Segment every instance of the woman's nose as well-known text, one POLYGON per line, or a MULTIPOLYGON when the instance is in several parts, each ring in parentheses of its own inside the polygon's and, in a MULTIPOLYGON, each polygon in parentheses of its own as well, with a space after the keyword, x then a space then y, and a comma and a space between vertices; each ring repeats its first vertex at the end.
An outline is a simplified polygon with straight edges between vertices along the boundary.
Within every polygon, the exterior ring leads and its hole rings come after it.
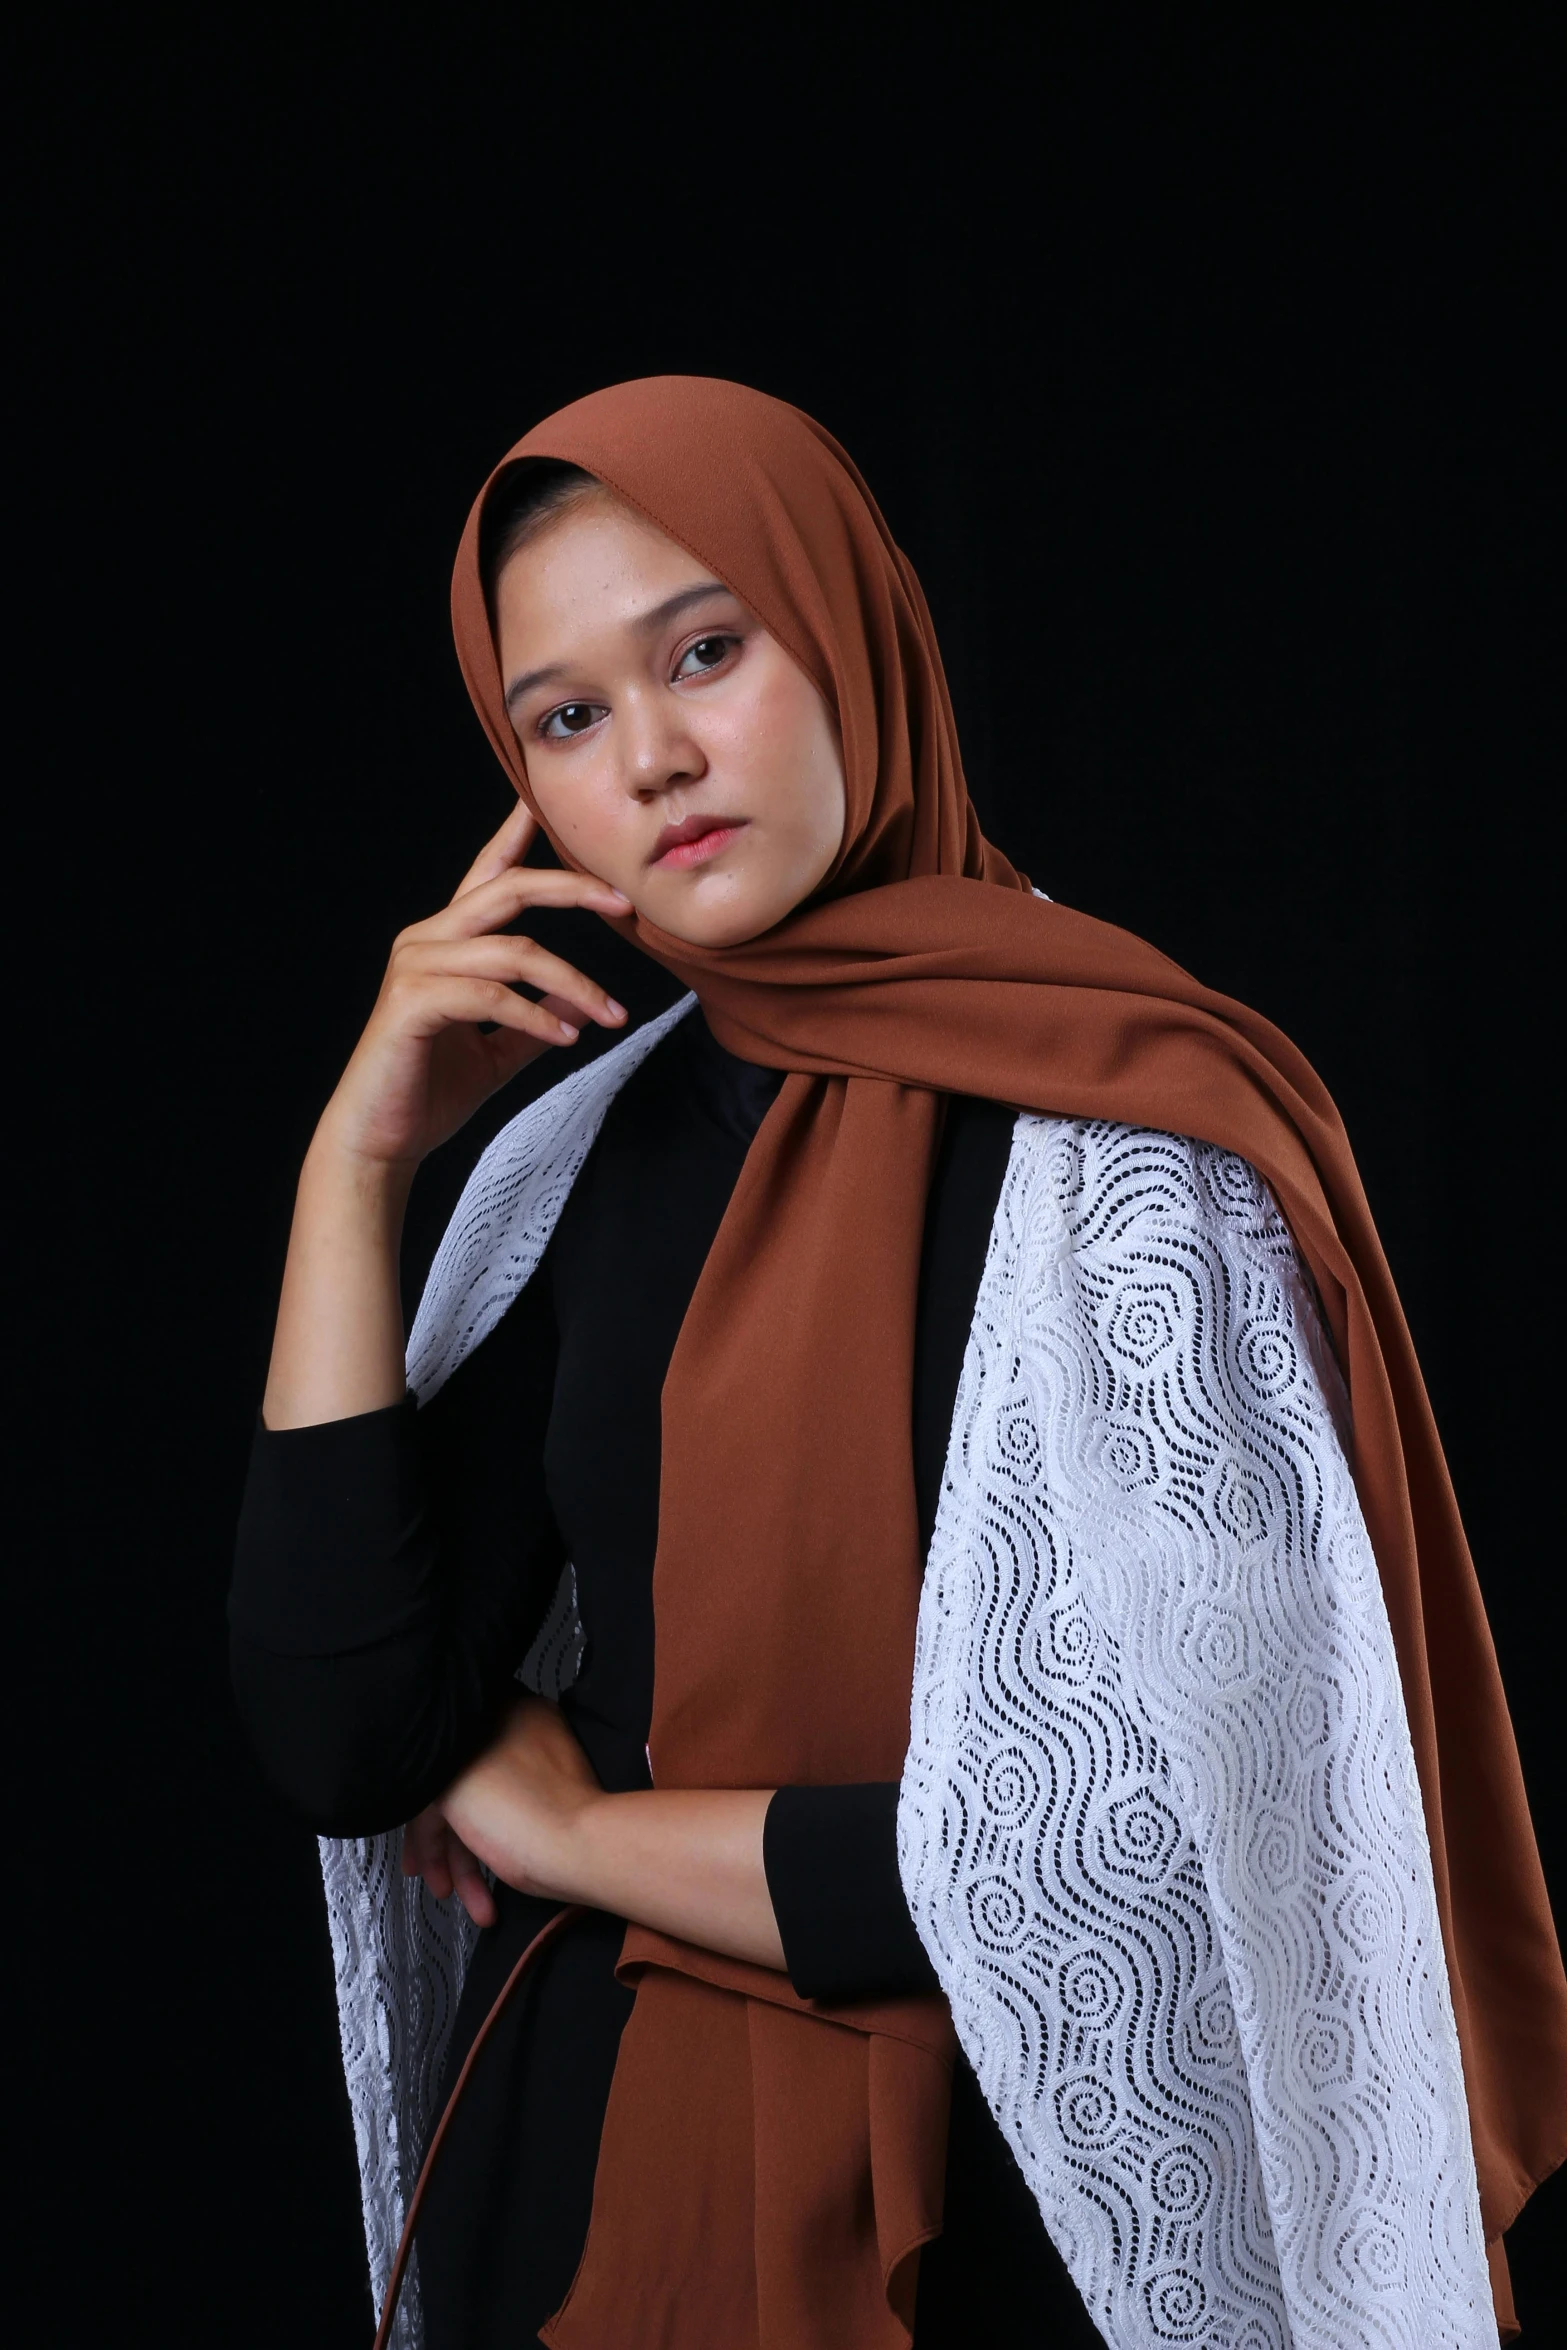
POLYGON ((640 798, 659 796, 678 784, 694 781, 705 773, 707 763, 677 704, 650 698, 627 709, 621 733, 628 791, 640 798))

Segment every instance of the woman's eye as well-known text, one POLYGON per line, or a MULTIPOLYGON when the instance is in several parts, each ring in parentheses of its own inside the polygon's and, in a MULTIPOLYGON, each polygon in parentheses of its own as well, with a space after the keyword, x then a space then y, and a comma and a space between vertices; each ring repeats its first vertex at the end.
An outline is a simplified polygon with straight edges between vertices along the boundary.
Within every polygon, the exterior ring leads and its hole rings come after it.
POLYGON ((584 702, 575 702, 559 706, 547 714, 540 724, 539 731, 546 739, 569 739, 586 731, 603 715, 603 706, 584 702))
POLYGON ((676 677, 696 675, 720 665, 740 640, 732 634, 712 634, 698 638, 683 653, 675 671, 676 677))

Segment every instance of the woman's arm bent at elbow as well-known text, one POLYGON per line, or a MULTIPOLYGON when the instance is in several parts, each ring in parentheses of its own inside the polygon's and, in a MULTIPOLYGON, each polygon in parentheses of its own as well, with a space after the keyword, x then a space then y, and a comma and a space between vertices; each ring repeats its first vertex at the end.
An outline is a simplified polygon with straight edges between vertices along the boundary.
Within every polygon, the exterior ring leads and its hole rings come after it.
POLYGON ((556 1707, 527 1698, 513 1712, 500 1738, 448 1791, 438 1808, 464 1845, 508 1884, 521 1891, 598 1908, 728 1956, 781 1971, 786 1961, 765 1873, 763 1835, 772 1790, 655 1790, 610 1794, 601 1790, 580 1747, 556 1707))

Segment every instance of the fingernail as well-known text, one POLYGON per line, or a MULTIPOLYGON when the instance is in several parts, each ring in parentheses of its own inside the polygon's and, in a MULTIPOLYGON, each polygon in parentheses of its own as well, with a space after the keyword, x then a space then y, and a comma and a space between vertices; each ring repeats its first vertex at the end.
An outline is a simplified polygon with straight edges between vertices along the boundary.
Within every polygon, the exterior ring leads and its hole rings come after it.
POLYGON ((561 1019, 558 1024, 564 1039, 573 1042, 578 1039, 580 1032, 578 1028, 561 1019))
POLYGON ((625 1007, 614 999, 606 997, 606 1007, 612 1018, 623 1019, 627 1016, 625 1007))

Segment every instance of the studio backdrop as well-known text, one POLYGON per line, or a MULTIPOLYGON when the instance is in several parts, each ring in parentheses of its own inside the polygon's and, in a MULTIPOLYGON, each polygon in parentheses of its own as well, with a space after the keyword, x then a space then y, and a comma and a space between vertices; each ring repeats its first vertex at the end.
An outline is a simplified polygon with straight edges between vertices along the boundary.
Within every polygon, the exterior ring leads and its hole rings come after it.
MULTIPOLYGON (((1554 1114, 1560 774, 1560 55, 1545 13, 1220 22, 1175 12, 1057 11, 1012 44, 915 21, 534 25, 518 12, 404 9, 362 24, 347 14, 124 24, 34 56, 24 372, 35 398, 12 473, 30 527, 12 889, 27 908, 16 1031, 26 1307, 18 1644, 30 1924, 47 2021, 29 2192, 52 2339, 103 2338, 85 2255, 112 2277, 127 2329, 165 2340, 363 2346, 371 2328, 314 1841, 269 1794, 242 1748, 224 1670, 227 1561, 300 1154, 371 1002, 392 934, 445 899, 509 796, 457 677, 445 609, 452 550, 476 485, 530 422, 595 385, 666 370, 737 377, 816 414, 854 454, 929 593, 984 828, 1050 896, 1130 928, 1294 1037, 1341 1104, 1426 1370, 1494 1625, 1552 1886, 1564 1885, 1556 1653, 1554 1114)), ((556 1069, 540 1063, 424 1170, 409 1227, 410 1295, 478 1148, 556 1069)), ((1561 2314, 1548 2189, 1514 2238, 1518 2307, 1542 2344, 1561 2314)), ((584 917, 551 932, 644 1018, 673 990, 584 917)))

